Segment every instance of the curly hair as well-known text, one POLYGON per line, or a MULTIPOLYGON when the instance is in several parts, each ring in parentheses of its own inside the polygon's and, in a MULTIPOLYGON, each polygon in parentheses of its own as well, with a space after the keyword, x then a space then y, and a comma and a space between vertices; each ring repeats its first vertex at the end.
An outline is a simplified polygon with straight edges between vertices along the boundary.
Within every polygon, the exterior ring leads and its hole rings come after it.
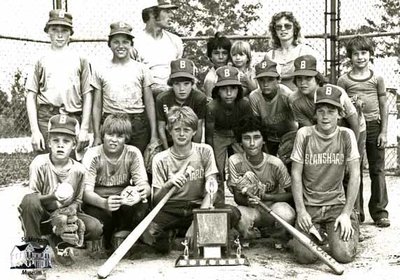
POLYGON ((267 132, 260 119, 254 116, 248 116, 240 119, 238 124, 233 130, 235 138, 238 143, 242 143, 242 135, 249 132, 260 131, 260 132, 264 139, 267 139, 267 132))
POLYGON ((220 48, 223 49, 225 49, 228 53, 228 61, 232 60, 231 59, 230 53, 232 45, 231 41, 225 36, 222 33, 218 32, 217 32, 214 37, 210 38, 207 43, 207 55, 210 60, 212 56, 212 51, 220 48))
POLYGON ((276 27, 276 22, 281 19, 284 18, 293 23, 293 34, 294 38, 292 43, 295 47, 296 46, 301 43, 301 28, 300 24, 296 18, 294 16, 292 12, 284 11, 274 14, 269 25, 269 30, 272 37, 272 41, 274 49, 275 48, 279 48, 281 47, 281 43, 277 35, 277 33, 275 29, 276 27))

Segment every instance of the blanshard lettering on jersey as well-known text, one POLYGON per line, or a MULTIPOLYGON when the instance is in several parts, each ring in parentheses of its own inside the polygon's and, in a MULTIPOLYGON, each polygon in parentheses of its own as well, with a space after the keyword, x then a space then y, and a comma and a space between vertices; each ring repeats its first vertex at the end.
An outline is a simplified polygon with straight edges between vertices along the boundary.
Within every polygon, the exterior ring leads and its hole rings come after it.
POLYGON ((305 160, 304 164, 307 165, 312 165, 329 164, 342 165, 344 162, 344 154, 336 153, 318 153, 316 154, 305 154, 305 160))

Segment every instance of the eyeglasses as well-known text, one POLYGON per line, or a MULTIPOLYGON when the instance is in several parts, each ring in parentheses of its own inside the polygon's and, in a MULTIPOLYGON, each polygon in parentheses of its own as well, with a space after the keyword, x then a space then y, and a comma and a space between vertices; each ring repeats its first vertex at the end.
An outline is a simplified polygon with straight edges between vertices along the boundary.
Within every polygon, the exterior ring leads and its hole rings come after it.
POLYGON ((284 28, 286 30, 291 30, 293 28, 293 24, 286 23, 286 24, 281 25, 279 24, 275 25, 275 29, 276 31, 280 31, 284 28))

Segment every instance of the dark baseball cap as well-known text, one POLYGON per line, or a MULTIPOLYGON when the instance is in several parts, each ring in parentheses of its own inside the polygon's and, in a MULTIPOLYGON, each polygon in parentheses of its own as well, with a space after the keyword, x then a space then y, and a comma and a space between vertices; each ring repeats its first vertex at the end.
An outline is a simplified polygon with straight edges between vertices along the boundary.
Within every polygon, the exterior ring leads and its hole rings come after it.
POLYGON ((295 71, 290 75, 293 76, 315 76, 319 73, 317 70, 317 62, 315 57, 311 55, 305 55, 299 57, 295 59, 294 63, 295 71))
POLYGON ((60 114, 54 116, 50 118, 48 125, 48 132, 51 133, 59 133, 66 134, 74 136, 76 136, 79 130, 79 124, 77 120, 76 119, 65 114, 60 114))
POLYGON ((157 7, 161 9, 176 9, 178 8, 176 5, 172 4, 171 0, 145 0, 146 2, 144 6, 143 5, 143 9, 155 7, 157 7))
POLYGON ((195 79, 195 67, 194 62, 190 60, 185 58, 181 58, 181 59, 174 60, 170 62, 171 69, 171 73, 169 79, 177 78, 179 77, 183 77, 193 79, 195 79))
POLYGON ((240 79, 240 73, 238 69, 234 67, 230 66, 221 66, 223 67, 219 67, 216 71, 217 77, 217 82, 214 87, 218 87, 230 85, 236 85, 240 86, 242 85, 240 79))
POLYGON ((280 76, 278 72, 277 71, 277 64, 270 60, 266 59, 255 65, 255 68, 256 74, 255 78, 268 77, 276 77, 276 78, 280 76))
POLYGON ((124 22, 118 21, 120 22, 115 22, 110 25, 110 32, 109 37, 114 36, 112 35, 123 34, 129 36, 130 38, 134 38, 134 37, 131 32, 132 32, 132 27, 128 24, 124 22))
POLYGON ((57 10, 51 10, 49 13, 49 19, 45 26, 44 31, 47 33, 50 26, 55 25, 59 25, 66 26, 70 28, 71 28, 71 34, 72 36, 73 32, 72 15, 64 10, 60 9, 55 9, 57 10))
POLYGON ((315 100, 315 104, 318 104, 325 103, 333 105, 341 109, 343 109, 343 107, 340 101, 341 96, 342 94, 341 90, 337 87, 332 85, 325 85, 323 86, 318 88, 316 92, 315 100))

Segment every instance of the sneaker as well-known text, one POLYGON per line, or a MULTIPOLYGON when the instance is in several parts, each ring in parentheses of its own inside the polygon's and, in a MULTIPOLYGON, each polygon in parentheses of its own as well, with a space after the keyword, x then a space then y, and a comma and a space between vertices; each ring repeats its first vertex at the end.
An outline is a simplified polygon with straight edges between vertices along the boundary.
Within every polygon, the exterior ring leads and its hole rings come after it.
POLYGON ((70 243, 64 242, 59 242, 55 248, 55 259, 57 263, 59 263, 64 266, 70 266, 74 264, 75 262, 73 258, 74 254, 74 250, 70 243))
POLYGON ((381 218, 375 221, 375 225, 378 227, 384 228, 385 227, 389 227, 390 225, 390 220, 387 218, 381 218))

